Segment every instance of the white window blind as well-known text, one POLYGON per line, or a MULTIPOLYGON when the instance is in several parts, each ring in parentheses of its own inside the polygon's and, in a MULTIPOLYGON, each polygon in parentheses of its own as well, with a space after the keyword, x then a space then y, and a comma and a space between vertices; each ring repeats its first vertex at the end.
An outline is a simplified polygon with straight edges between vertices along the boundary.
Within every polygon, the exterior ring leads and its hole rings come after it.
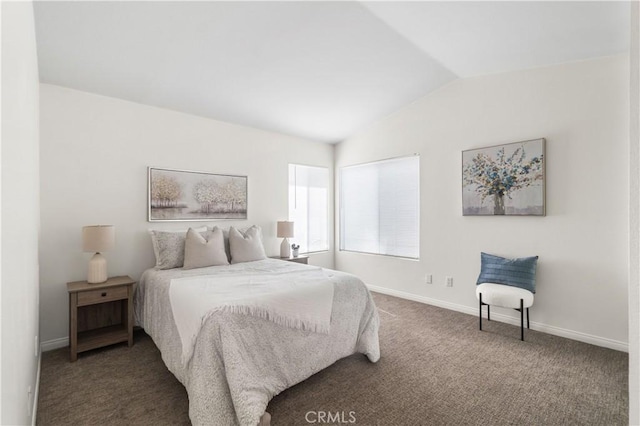
POLYGON ((292 241, 300 245, 300 252, 304 253, 328 250, 328 197, 329 175, 327 168, 289 164, 289 220, 294 222, 294 237, 292 241))
POLYGON ((419 168, 419 156, 415 155, 342 168, 340 172, 340 250, 414 258, 419 258, 420 183, 419 168))

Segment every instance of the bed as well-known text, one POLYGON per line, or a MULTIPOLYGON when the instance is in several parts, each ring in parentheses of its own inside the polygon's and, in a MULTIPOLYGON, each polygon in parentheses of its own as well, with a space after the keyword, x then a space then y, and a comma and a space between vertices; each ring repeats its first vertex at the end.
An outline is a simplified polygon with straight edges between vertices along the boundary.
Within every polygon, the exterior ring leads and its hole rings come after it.
POLYGON ((358 352, 366 355, 371 362, 377 362, 380 356, 378 337, 379 318, 372 298, 365 285, 353 275, 325 269, 321 270, 333 287, 329 332, 291 327, 254 315, 218 309, 204 318, 189 356, 185 357, 185 349, 172 311, 172 279, 176 287, 182 280, 205 279, 209 282, 223 282, 231 277, 250 277, 254 280, 264 276, 311 274, 316 267, 273 259, 265 260, 186 270, 180 268, 165 270, 150 269, 144 272, 137 287, 135 298, 136 324, 144 328, 156 344, 167 367, 186 388, 189 399, 189 416, 194 425, 210 424, 223 425, 258 425, 271 398, 343 358, 358 352))

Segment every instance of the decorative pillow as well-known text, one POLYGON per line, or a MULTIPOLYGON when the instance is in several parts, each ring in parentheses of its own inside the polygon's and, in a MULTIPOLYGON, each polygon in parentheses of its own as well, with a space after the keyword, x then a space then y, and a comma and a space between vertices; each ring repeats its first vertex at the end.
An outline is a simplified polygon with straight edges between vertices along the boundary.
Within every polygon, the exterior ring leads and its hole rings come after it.
POLYGON ((235 227, 230 227, 229 232, 229 239, 232 264, 266 259, 266 256, 262 241, 261 227, 253 225, 244 232, 240 232, 235 227))
MULTIPOLYGON (((224 243, 224 247, 228 261, 232 260, 231 259, 231 256, 229 238, 229 229, 221 228, 220 228, 216 226, 211 227, 213 228, 208 228, 210 231, 221 230, 223 234, 224 243)), ((241 232, 241 233, 246 231, 246 229, 243 229, 239 231, 241 232)))
MULTIPOLYGON (((166 231, 150 230, 154 252, 156 259, 155 269, 169 269, 182 267, 184 262, 184 254, 185 242, 187 230, 166 231)), ((203 232, 207 231, 207 227, 195 228, 195 232, 203 232)))
POLYGON ((224 247, 223 234, 222 230, 218 228, 212 231, 208 231, 202 234, 190 228, 187 233, 185 242, 184 257, 184 269, 191 269, 212 266, 228 265, 229 264, 224 247))
POLYGON ((538 256, 522 258, 510 259, 492 255, 485 253, 481 253, 481 271, 477 281, 477 285, 484 283, 493 283, 506 285, 523 288, 535 294, 535 283, 536 269, 538 256))

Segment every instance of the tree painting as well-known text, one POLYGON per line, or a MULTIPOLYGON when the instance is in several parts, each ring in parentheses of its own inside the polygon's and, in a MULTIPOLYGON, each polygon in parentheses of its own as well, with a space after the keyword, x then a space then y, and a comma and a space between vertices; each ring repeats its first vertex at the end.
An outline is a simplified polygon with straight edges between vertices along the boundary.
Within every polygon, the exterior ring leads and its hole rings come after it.
POLYGON ((530 214, 539 215, 544 215, 544 139, 529 141, 463 152, 463 214, 524 215, 530 214))
POLYGON ((175 177, 167 176, 159 176, 151 182, 151 203, 152 207, 162 208, 173 207, 178 207, 178 202, 182 194, 181 186, 175 177))
POLYGON ((221 199, 221 193, 220 188, 214 180, 208 179, 210 180, 201 180, 194 185, 193 192, 194 199, 200 204, 200 212, 209 214, 213 210, 215 205, 219 203, 221 199))
POLYGON ((199 212, 207 214, 212 213, 237 213, 246 210, 246 185, 241 179, 230 179, 227 183, 221 184, 212 179, 205 179, 196 183, 193 188, 193 198, 200 204, 200 208, 199 212))
POLYGON ((233 212, 246 209, 246 186, 239 181, 232 181, 227 184, 224 188, 223 193, 223 199, 227 204, 229 209, 233 212))
POLYGON ((149 168, 149 221, 157 221, 230 219, 247 219, 247 176, 220 175, 202 172, 194 172, 164 169, 149 168))

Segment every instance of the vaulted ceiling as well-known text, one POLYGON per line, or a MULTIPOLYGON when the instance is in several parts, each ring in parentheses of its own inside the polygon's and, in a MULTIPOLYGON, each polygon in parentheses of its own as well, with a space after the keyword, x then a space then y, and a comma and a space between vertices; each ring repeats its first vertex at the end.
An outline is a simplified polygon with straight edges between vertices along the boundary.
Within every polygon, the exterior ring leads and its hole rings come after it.
POLYGON ((629 45, 629 4, 625 2, 178 2, 67 2, 45 1, 35 3, 36 30, 41 81, 90 92, 324 142, 335 142, 345 139, 367 125, 455 79, 626 53, 629 45))

